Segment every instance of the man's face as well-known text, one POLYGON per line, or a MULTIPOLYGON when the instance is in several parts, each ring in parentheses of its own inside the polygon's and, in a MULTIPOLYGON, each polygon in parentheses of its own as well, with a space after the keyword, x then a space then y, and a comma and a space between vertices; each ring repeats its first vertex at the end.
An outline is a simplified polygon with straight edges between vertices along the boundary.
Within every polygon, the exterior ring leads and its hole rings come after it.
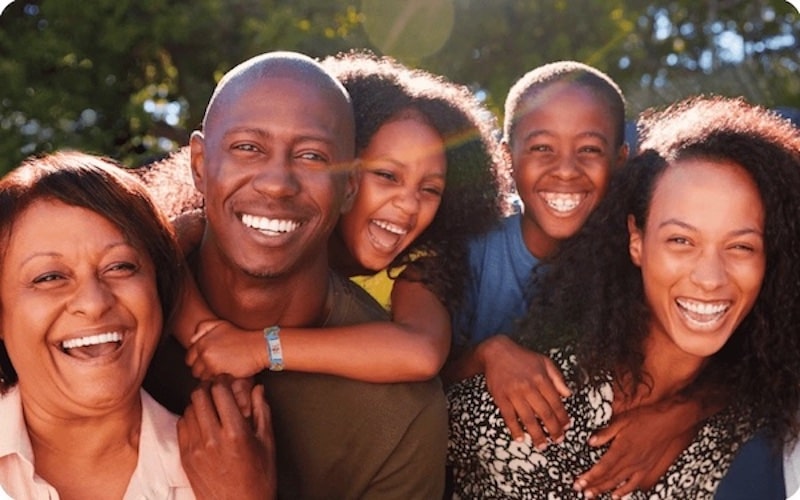
POLYGON ((253 277, 278 277, 303 265, 326 262, 327 240, 355 186, 355 181, 349 173, 352 151, 352 134, 343 117, 344 105, 330 92, 321 91, 313 85, 289 78, 263 78, 254 83, 233 90, 208 119, 205 134, 196 133, 191 140, 192 166, 197 187, 205 196, 209 231, 204 245, 211 243, 229 265, 253 277))

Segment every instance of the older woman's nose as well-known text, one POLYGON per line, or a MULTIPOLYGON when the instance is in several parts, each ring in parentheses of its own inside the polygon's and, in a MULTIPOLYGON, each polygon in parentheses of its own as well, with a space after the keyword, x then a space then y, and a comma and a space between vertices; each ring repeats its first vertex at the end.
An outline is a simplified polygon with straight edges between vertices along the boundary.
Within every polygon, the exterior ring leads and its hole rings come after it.
POLYGON ((114 296, 108 285, 98 278, 93 277, 82 281, 77 286, 67 305, 67 309, 71 314, 82 315, 89 317, 100 317, 111 308, 115 300, 114 296))

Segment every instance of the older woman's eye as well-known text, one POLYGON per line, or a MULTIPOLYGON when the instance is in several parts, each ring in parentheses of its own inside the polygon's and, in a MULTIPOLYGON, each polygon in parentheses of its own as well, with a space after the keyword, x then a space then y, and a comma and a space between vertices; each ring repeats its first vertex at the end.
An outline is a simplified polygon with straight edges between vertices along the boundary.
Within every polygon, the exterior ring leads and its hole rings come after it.
POLYGON ((49 272, 36 276, 32 281, 33 284, 41 284, 50 283, 58 281, 65 279, 65 277, 60 273, 53 272, 49 272))
POLYGON ((134 273, 138 270, 138 266, 134 263, 128 262, 119 262, 111 265, 107 267, 106 272, 108 273, 112 273, 115 275, 129 275, 134 273))

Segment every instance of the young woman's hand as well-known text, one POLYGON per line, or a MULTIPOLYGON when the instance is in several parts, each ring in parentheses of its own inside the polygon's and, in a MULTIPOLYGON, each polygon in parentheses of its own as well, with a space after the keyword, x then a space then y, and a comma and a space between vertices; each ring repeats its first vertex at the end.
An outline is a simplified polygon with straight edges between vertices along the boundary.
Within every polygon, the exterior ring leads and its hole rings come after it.
POLYGON ((612 422, 605 428, 595 433, 589 440, 589 445, 598 447, 610 444, 608 449, 596 465, 576 479, 575 489, 583 492, 585 498, 594 498, 602 493, 611 492, 613 498, 619 498, 637 489, 648 489, 654 485, 677 457, 691 442, 696 432, 696 425, 700 419, 696 405, 684 402, 666 402, 658 404, 643 406, 614 415, 612 422))

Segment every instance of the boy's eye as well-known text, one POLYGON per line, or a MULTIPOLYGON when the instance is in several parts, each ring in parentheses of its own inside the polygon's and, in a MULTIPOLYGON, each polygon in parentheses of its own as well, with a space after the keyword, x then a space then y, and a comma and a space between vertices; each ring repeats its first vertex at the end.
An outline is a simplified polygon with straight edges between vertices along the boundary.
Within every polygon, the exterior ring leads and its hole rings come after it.
POLYGON ((602 154, 603 152, 602 148, 595 146, 584 146, 579 149, 579 152, 583 153, 596 154, 602 154))

